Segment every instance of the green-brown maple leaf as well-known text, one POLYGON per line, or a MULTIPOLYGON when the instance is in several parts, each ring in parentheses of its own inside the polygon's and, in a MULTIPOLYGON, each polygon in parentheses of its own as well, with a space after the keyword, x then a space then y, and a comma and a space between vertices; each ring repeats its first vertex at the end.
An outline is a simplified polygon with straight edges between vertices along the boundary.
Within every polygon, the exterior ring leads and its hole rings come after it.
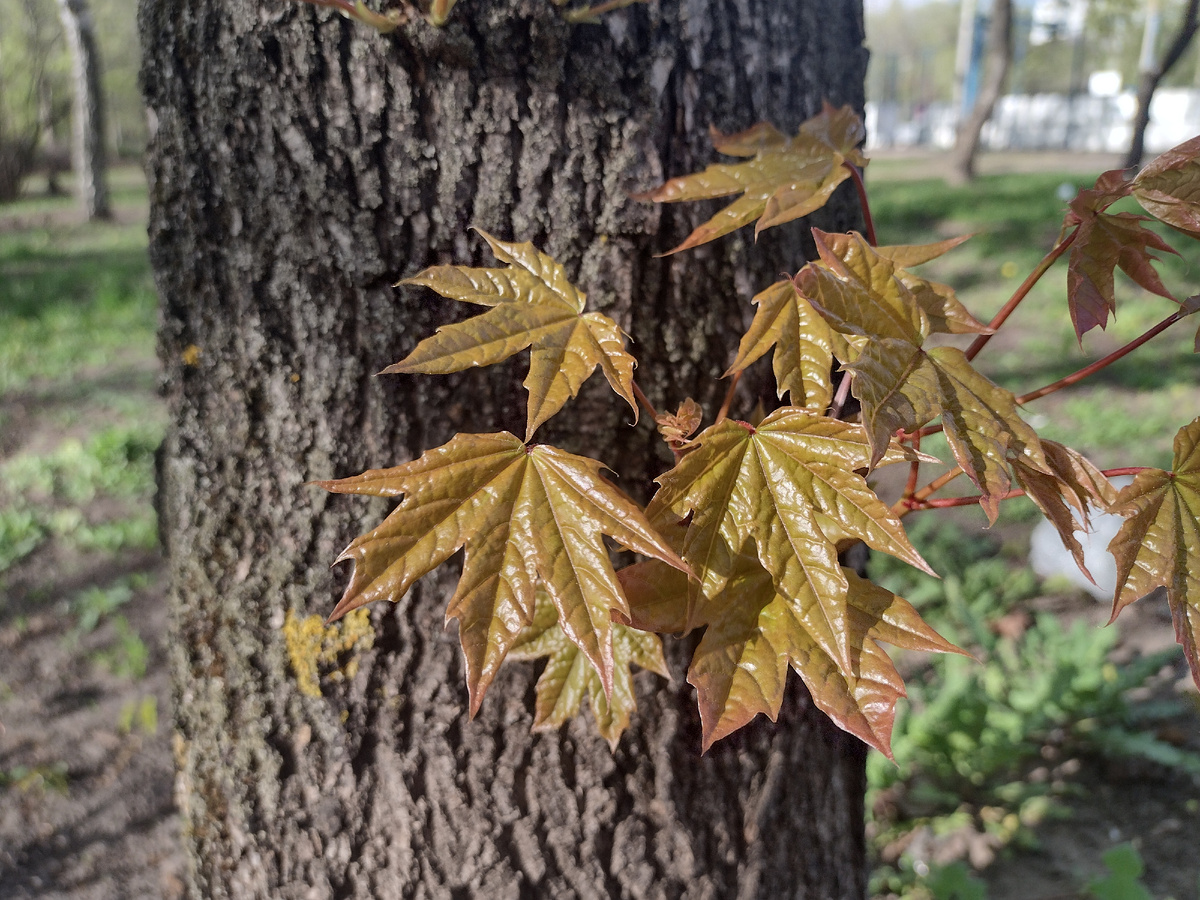
POLYGON ((737 355, 725 376, 743 371, 774 347, 772 360, 779 398, 789 393, 791 405, 818 411, 826 409, 832 398, 833 335, 827 323, 799 293, 791 280, 784 280, 769 287, 753 298, 756 310, 751 326, 741 339, 737 355))
POLYGON ((1095 327, 1105 328, 1110 315, 1116 312, 1114 273, 1117 267, 1144 289, 1169 299, 1174 299, 1152 266, 1158 259, 1151 251, 1176 252, 1158 235, 1143 225, 1147 217, 1126 213, 1108 213, 1103 210, 1131 191, 1122 169, 1101 174, 1093 189, 1083 191, 1072 201, 1065 222, 1066 227, 1078 226, 1078 231, 1070 250, 1068 268, 1068 304, 1078 339, 1095 327))
POLYGON ((614 751, 637 706, 630 667, 634 664, 670 679, 659 636, 617 623, 613 625, 613 673, 611 690, 606 692, 595 669, 558 624, 558 612, 544 591, 539 590, 533 621, 516 636, 509 654, 512 659, 531 660, 548 657, 546 665, 537 683, 534 730, 554 730, 578 714, 585 694, 589 696, 591 709, 598 729, 614 751))
MULTIPOLYGON (((732 573, 720 595, 704 604, 698 624, 707 626, 688 671, 688 681, 696 687, 702 723, 704 749, 750 722, 760 712, 775 721, 782 703, 788 665, 803 679, 815 703, 841 727, 890 756, 890 737, 897 699, 905 694, 902 680, 878 641, 913 650, 961 652, 930 629, 907 601, 843 568, 846 583, 846 627, 850 657, 848 666, 841 666, 805 628, 803 608, 776 589, 772 577, 755 558, 743 554, 736 558, 732 573)), ((651 624, 665 632, 684 630, 687 613, 687 577, 651 560, 620 570, 619 575, 628 592, 633 622, 641 627, 651 624)))
POLYGON ((940 415, 945 435, 956 462, 984 494, 980 504, 992 522, 996 519, 999 503, 1011 488, 1010 464, 1017 461, 1029 469, 1051 475, 1037 433, 1019 416, 1014 395, 990 381, 971 365, 962 351, 948 346, 927 350, 903 340, 887 339, 868 343, 854 362, 845 366, 853 375, 852 391, 862 405, 862 417, 873 446, 872 458, 879 454, 895 431, 911 432, 940 415))
MULTIPOLYGON (((926 571, 931 570, 909 542, 900 522, 855 470, 865 468, 869 454, 866 435, 860 426, 786 407, 768 416, 756 429, 742 422, 724 421, 704 431, 674 468, 656 480, 661 486, 645 512, 653 523, 688 522, 678 548, 697 578, 698 592, 690 592, 688 620, 696 623, 700 595, 713 601, 724 589, 744 544, 752 542, 758 559, 772 577, 779 592, 795 603, 806 631, 845 669, 851 664, 846 622, 847 583, 837 560, 838 541, 861 540, 874 549, 894 555, 926 571)), ((889 462, 909 458, 897 449, 883 458, 889 462)))
POLYGON ((524 384, 529 393, 526 440, 576 394, 598 365, 612 387, 638 415, 631 377, 636 361, 625 351, 625 335, 616 323, 598 312, 585 312, 586 295, 571 284, 561 265, 529 244, 502 242, 481 231, 499 261, 509 264, 504 268, 479 268, 435 265, 400 283, 427 286, 450 299, 490 307, 488 311, 459 323, 442 326, 433 336, 420 342, 410 355, 382 372, 444 374, 496 363, 531 347, 530 369, 524 384))
POLYGON ((1156 218, 1194 237, 1200 237, 1200 137, 1195 137, 1169 150, 1152 161, 1137 175, 1131 186, 1132 194, 1144 208, 1156 218))
POLYGON ((606 693, 613 688, 612 613, 628 614, 627 604, 602 539, 605 534, 626 548, 677 566, 686 566, 650 524, 640 508, 600 475, 601 464, 546 445, 528 446, 509 433, 456 436, 446 444, 400 466, 318 484, 326 490, 404 499, 380 526, 354 540, 338 559, 355 561, 352 577, 330 620, 380 598, 397 601, 415 581, 465 546, 462 575, 446 616, 460 619, 460 638, 466 659, 472 713, 478 709, 485 691, 521 629, 533 620, 536 583, 543 584, 557 611, 562 630, 595 669, 606 693))
POLYGON ((1200 417, 1179 431, 1174 442, 1174 459, 1171 472, 1150 468, 1138 474, 1133 483, 1120 490, 1112 510, 1128 518, 1108 547, 1117 561, 1117 586, 1114 600, 1113 619, 1126 606, 1159 587, 1165 587, 1178 641, 1183 648, 1195 682, 1200 685, 1200 507, 1200 417))
POLYGON ((867 161, 857 148, 866 135, 861 122, 849 106, 837 110, 826 104, 821 113, 803 123, 795 137, 788 138, 766 122, 734 135, 713 134, 714 148, 727 155, 754 157, 745 162, 713 165, 699 173, 675 178, 637 198, 660 202, 679 202, 742 195, 694 231, 668 254, 704 244, 758 220, 755 232, 803 217, 823 206, 840 183, 851 176, 846 164, 864 167, 867 161))
POLYGON ((813 228, 812 234, 821 260, 802 269, 795 279, 800 292, 819 307, 834 328, 843 333, 875 338, 901 338, 917 343, 934 333, 985 333, 989 329, 971 314, 948 285, 923 279, 906 268, 934 259, 963 242, 967 238, 958 238, 928 245, 906 245, 874 247, 859 233, 828 233, 813 228))
POLYGON ((1046 465, 1045 471, 1029 464, 1026 457, 1019 455, 1010 458, 1013 474, 1020 486, 1043 514, 1054 526, 1082 572, 1091 580, 1092 576, 1085 565, 1083 548, 1076 536, 1076 532, 1089 530, 1089 508, 1093 505, 1106 512, 1115 500, 1118 493, 1103 473, 1079 453, 1054 441, 1042 440, 1041 445, 1046 465))
POLYGON ((914 265, 951 246, 951 242, 925 247, 872 248, 859 234, 833 235, 813 230, 821 261, 803 268, 795 278, 799 292, 811 301, 835 330, 858 341, 835 351, 853 350, 853 358, 841 360, 852 376, 852 392, 862 405, 862 418, 871 447, 870 466, 880 461, 896 431, 911 432, 940 416, 954 459, 985 495, 981 505, 993 521, 1000 501, 1010 488, 1009 462, 1016 457, 1039 471, 1047 470, 1037 434, 1018 416, 1014 394, 992 383, 974 368, 959 349, 948 347, 923 348, 926 337, 937 331, 962 333, 988 330, 967 311, 948 288, 917 278, 896 263, 888 254, 914 265))

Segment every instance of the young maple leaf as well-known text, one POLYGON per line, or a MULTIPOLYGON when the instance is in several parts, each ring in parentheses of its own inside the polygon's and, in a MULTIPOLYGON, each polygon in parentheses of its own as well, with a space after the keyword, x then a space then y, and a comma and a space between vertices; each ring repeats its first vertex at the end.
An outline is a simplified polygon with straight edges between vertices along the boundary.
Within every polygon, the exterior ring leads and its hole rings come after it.
POLYGON ((1106 512, 1116 499, 1117 491, 1100 471, 1079 453, 1056 442, 1042 439, 1041 444, 1048 473, 1026 463, 1024 455, 1010 458, 1013 474, 1023 490, 1055 528, 1080 569, 1089 579, 1094 581, 1084 562, 1084 551, 1074 532, 1089 530, 1088 508, 1093 504, 1106 512))
POLYGON ((872 459, 888 446, 886 442, 898 429, 910 432, 939 416, 954 459, 984 495, 980 505, 993 523, 997 517, 999 504, 1012 486, 1008 466, 1018 460, 1027 470, 1052 475, 1037 433, 1018 415, 1015 396, 979 373, 956 347, 938 347, 927 351, 903 340, 888 339, 868 343, 855 361, 844 366, 853 376, 852 392, 862 405, 862 418, 873 446, 872 459))
POLYGON ((410 355, 382 372, 444 374, 497 363, 531 346, 530 370, 524 384, 529 393, 526 440, 530 439, 538 427, 561 409, 599 365, 613 390, 629 403, 636 421, 638 409, 631 380, 636 361, 625 350, 625 335, 616 323, 598 312, 585 313, 586 295, 569 282, 561 265, 528 243, 506 243, 480 231, 499 261, 508 263, 507 268, 431 267, 399 283, 428 286, 449 299, 491 307, 487 312, 465 321, 440 327, 435 335, 420 342, 410 355))
POLYGON ((656 419, 656 424, 663 439, 673 451, 681 450, 689 438, 699 426, 703 417, 703 412, 699 404, 691 398, 687 398, 680 406, 677 412, 673 414, 668 413, 660 414, 656 419))
POLYGON ((1200 687, 1200 523, 1200 421, 1199 417, 1177 433, 1174 443, 1174 462, 1170 472, 1150 468, 1138 474, 1133 483, 1120 490, 1112 509, 1128 519, 1108 546, 1117 563, 1117 583, 1112 618, 1128 605, 1160 586, 1165 587, 1178 641, 1183 648, 1195 682, 1200 687))
POLYGON ((917 343, 934 333, 986 333, 990 330, 969 312, 948 285, 922 279, 906 268, 934 259, 967 239, 957 238, 935 244, 873 247, 858 233, 836 234, 813 228, 812 232, 821 262, 808 265, 797 274, 795 281, 801 293, 818 306, 834 328, 843 333, 876 338, 901 338, 917 343))
POLYGON ((1068 266, 1068 300, 1071 317, 1079 341, 1090 330, 1097 327, 1106 328, 1109 316, 1116 311, 1114 273, 1117 266, 1144 289, 1169 299, 1175 299, 1162 283, 1152 264, 1159 259, 1150 251, 1155 250, 1176 253, 1161 237, 1143 226, 1148 217, 1127 213, 1108 213, 1103 211, 1118 199, 1129 194, 1131 186, 1120 169, 1101 174, 1093 189, 1082 191, 1071 203, 1065 222, 1066 227, 1078 226, 1077 236, 1070 250, 1068 266))
POLYGON ((949 288, 919 279, 897 264, 896 259, 915 265, 954 245, 953 241, 925 247, 872 248, 859 234, 833 235, 813 230, 821 261, 807 266, 796 275, 797 288, 838 332, 860 340, 835 351, 853 357, 841 359, 852 377, 852 392, 859 401, 871 449, 870 466, 878 464, 897 430, 910 432, 940 416, 955 461, 985 494, 981 505, 994 522, 1000 500, 1012 486, 1008 466, 1012 458, 1022 458, 1026 464, 1049 475, 1036 433, 1018 416, 1014 394, 993 384, 975 369, 961 351, 947 346, 924 350, 924 339, 936 331, 959 333, 987 331, 959 302, 949 288))
POLYGON ((669 679, 670 675, 663 657, 661 640, 658 635, 634 629, 619 623, 613 624, 613 682, 611 690, 606 693, 594 668, 558 624, 557 610, 543 591, 539 591, 533 621, 517 635, 509 654, 512 659, 527 660, 550 657, 537 683, 534 731, 554 730, 579 713, 583 697, 587 693, 598 730, 614 751, 637 706, 630 667, 635 664, 669 679))
POLYGON ((561 630, 595 669, 606 694, 613 689, 612 613, 628 614, 627 603, 604 545, 603 534, 635 552, 686 568, 636 504, 600 475, 601 463, 546 446, 528 446, 509 433, 455 436, 446 444, 398 467, 317 484, 328 491, 404 499, 380 526, 354 540, 338 559, 355 561, 352 577, 330 620, 377 599, 399 600, 414 582, 465 546, 462 575, 446 616, 459 619, 472 713, 477 711, 485 691, 522 628, 533 621, 536 583, 542 584, 558 612, 561 630))
POLYGON ((725 377, 744 370, 774 347, 772 362, 779 397, 789 393, 791 405, 812 410, 825 410, 832 399, 833 335, 827 323, 798 291, 791 280, 784 280, 769 287, 753 298, 756 310, 751 326, 741 340, 736 358, 726 373, 725 377))
POLYGON ((1152 161, 1137 175, 1131 186, 1131 192, 1142 206, 1154 217, 1191 236, 1200 238, 1200 147, 1200 136, 1189 140, 1167 151, 1152 161))
MULTIPOLYGON (((756 430, 743 422, 724 421, 705 430, 674 468, 657 479, 660 488, 645 511, 652 523, 689 520, 679 548, 696 576, 700 593, 710 601, 724 590, 743 545, 752 541, 758 558, 772 577, 778 590, 803 610, 802 624, 827 653, 845 667, 851 666, 845 626, 847 584, 837 559, 837 542, 854 538, 926 571, 932 571, 908 541, 902 525, 855 470, 867 466, 867 440, 862 427, 788 407, 769 415, 756 430)), ((897 449, 884 456, 888 463, 911 457, 897 449)), ((698 621, 695 597, 686 616, 690 625, 698 621)))
MULTIPOLYGON (((761 712, 775 722, 781 705, 789 666, 803 679, 815 703, 839 726, 890 756, 890 737, 897 699, 905 694, 902 679, 878 642, 921 651, 961 652, 928 627, 907 601, 843 568, 841 572, 847 583, 845 624, 850 658, 848 667, 838 663, 806 628, 804 607, 777 590, 771 576, 754 557, 743 554, 735 558, 731 575, 720 595, 704 604, 699 623, 707 627, 689 668, 688 680, 696 689, 703 730, 703 750, 745 725, 761 712)), ((686 577, 652 560, 622 569, 618 574, 627 589, 634 623, 651 620, 665 631, 682 630, 688 603, 686 577)))
POLYGON ((801 125, 795 138, 787 138, 766 122, 735 135, 712 134, 715 149, 728 155, 754 157, 747 162, 711 165, 702 172, 674 178, 654 190, 636 196, 657 202, 676 202, 717 198, 739 194, 743 195, 692 232, 687 239, 664 256, 710 242, 758 219, 755 236, 762 230, 800 218, 822 207, 839 184, 851 176, 845 164, 863 167, 867 161, 857 148, 866 135, 861 122, 850 107, 835 109, 826 103, 821 112, 801 125))

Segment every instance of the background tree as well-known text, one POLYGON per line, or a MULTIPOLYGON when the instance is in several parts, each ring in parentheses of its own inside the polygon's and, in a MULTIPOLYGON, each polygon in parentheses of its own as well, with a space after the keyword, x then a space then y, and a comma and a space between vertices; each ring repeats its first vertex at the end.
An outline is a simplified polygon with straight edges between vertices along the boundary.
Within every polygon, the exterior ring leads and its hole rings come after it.
MULTIPOLYGON (((801 262, 802 223, 767 232, 755 247, 743 234, 667 261, 652 256, 675 245, 711 211, 640 205, 629 194, 703 165, 711 156, 707 125, 731 131, 765 118, 790 131, 827 101, 862 108, 865 61, 861 4, 792 0, 665 0, 607 15, 600 25, 569 26, 549 1, 462 2, 443 31, 415 23, 386 37, 311 7, 144 0, 145 93, 157 131, 150 145, 151 254, 164 307, 161 343, 173 424, 164 448, 159 496, 173 582, 179 783, 194 897, 390 896, 861 897, 865 890, 862 808, 864 748, 817 713, 797 681, 776 727, 760 722, 699 757, 700 723, 682 675, 689 648, 668 647, 675 683, 641 695, 639 717, 614 754, 582 720, 552 734, 530 735, 534 666, 506 666, 474 722, 468 723, 456 635, 439 633, 453 573, 434 574, 396 606, 382 605, 337 633, 320 628, 346 577, 327 562, 380 511, 303 484, 413 457, 458 431, 521 429, 525 397, 506 366, 439 379, 373 378, 448 315, 418 290, 390 286, 428 264, 486 259, 469 226, 539 244, 637 340, 640 385, 663 408, 692 395, 714 411, 724 388, 709 380, 727 366, 750 311, 749 296, 801 262)), ((644 500, 660 442, 650 425, 624 430, 629 411, 587 387, 571 411, 544 429, 546 440, 619 464, 621 487, 644 500)), ((858 224, 853 196, 842 195, 817 222, 837 231, 858 224)))
POLYGON ((72 61, 73 110, 72 115, 72 156, 78 196, 89 219, 108 218, 111 214, 107 177, 107 164, 105 98, 101 74, 102 65, 94 18, 86 0, 59 0, 60 16, 72 61))
POLYGON ((57 59, 62 37, 51 10, 38 0, 0 0, 0 107, 0 202, 17 197, 23 179, 33 167, 39 141, 55 122, 53 97, 66 83, 57 59))
MULTIPOLYGON (((1133 124, 1131 142, 1124 164, 1127 169, 1140 166, 1144 153, 1145 133, 1149 124, 1151 103, 1159 85, 1167 74, 1185 54, 1200 25, 1200 0, 1187 0, 1179 26, 1161 59, 1157 58, 1153 44, 1153 33, 1147 23, 1147 45, 1143 48, 1138 87, 1138 107, 1133 124)), ((1158 4, 1153 3, 1145 15, 1159 15, 1158 4)))
POLYGON ((962 183, 969 181, 975 176, 975 160, 979 147, 983 128, 990 118, 1004 88, 1013 54, 1012 0, 992 0, 983 65, 984 73, 982 84, 969 114, 959 125, 952 157, 951 181, 962 183))

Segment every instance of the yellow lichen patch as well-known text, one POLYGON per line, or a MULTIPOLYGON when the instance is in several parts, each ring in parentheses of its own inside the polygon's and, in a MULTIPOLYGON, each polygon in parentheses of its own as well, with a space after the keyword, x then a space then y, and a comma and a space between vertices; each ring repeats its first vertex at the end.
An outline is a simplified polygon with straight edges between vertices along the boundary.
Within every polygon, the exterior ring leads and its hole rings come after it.
POLYGON ((322 675, 330 681, 340 681, 354 677, 358 669, 359 654, 373 647, 374 633, 367 608, 361 608, 348 614, 335 624, 327 626, 319 615, 300 617, 291 610, 287 611, 283 629, 289 659, 301 693, 313 697, 321 697, 319 680, 322 675), (349 659, 341 661, 349 653, 349 659))

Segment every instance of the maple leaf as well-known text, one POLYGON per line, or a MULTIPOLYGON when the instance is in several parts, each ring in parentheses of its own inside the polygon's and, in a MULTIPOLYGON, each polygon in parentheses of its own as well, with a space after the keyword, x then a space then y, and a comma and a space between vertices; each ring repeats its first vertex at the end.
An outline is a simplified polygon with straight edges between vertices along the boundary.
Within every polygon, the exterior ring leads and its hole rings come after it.
POLYGON ((930 245, 903 245, 892 247, 873 247, 858 233, 836 234, 812 229, 821 263, 807 265, 796 277, 795 281, 802 294, 815 304, 838 331, 873 338, 901 338, 916 343, 933 333, 986 333, 990 330, 966 309, 949 286, 921 278, 904 267, 929 261, 961 243, 963 239, 954 239, 930 245))
MULTIPOLYGON (((840 664, 808 631, 802 606, 776 589, 772 577, 752 555, 740 554, 734 558, 731 574, 720 594, 703 602, 696 625, 707 626, 689 667, 688 680, 696 689, 703 730, 703 750, 745 725, 761 712, 775 722, 783 699, 788 664, 804 681, 817 706, 839 726, 890 756, 890 737, 897 699, 905 694, 903 681, 878 642, 913 650, 964 653, 932 630, 907 601, 846 569, 841 569, 847 585, 845 626, 850 652, 849 666, 840 664)), ((666 633, 685 630, 689 601, 687 576, 652 559, 621 569, 618 575, 627 591, 634 626, 666 633)))
POLYGON ((862 418, 872 442, 872 464, 884 452, 892 435, 899 430, 910 432, 939 416, 954 459, 984 495, 980 505, 993 523, 996 518, 1000 501, 1012 486, 1008 465, 1016 459, 1029 470, 1052 475, 1036 432, 1018 415, 1015 396, 978 372, 958 348, 938 347, 927 351, 905 340, 885 339, 868 343, 854 361, 844 366, 853 375, 852 392, 862 405, 862 418))
POLYGON ((533 619, 536 582, 543 584, 559 615, 562 631, 596 670, 606 693, 613 687, 612 613, 629 611, 604 545, 603 534, 635 552, 684 568, 684 564, 651 525, 640 508, 600 475, 601 464, 546 445, 528 446, 509 433, 456 436, 446 444, 400 466, 318 484, 332 492, 404 498, 380 526, 354 540, 338 559, 355 561, 352 578, 329 620, 378 599, 399 600, 414 582, 465 546, 462 575, 446 616, 459 619, 473 714, 520 630, 533 619))
POLYGON ((852 342, 835 349, 853 378, 852 392, 862 405, 862 417, 871 447, 870 466, 878 464, 896 431, 910 432, 940 416, 955 461, 983 492, 982 508, 994 522, 1000 500, 1012 485, 1007 465, 1011 457, 1022 457, 1039 472, 1047 468, 1037 435, 1017 414, 1015 397, 980 374, 961 351, 947 346, 924 350, 924 339, 937 330, 955 333, 987 331, 959 302, 948 287, 919 279, 897 264, 895 258, 915 266, 954 246, 952 240, 935 245, 873 248, 859 234, 829 234, 813 229, 821 261, 806 266, 794 278, 799 292, 810 300, 832 326, 852 342))
POLYGON ((625 335, 616 323, 598 312, 584 312, 587 296, 570 283, 562 266, 527 243, 507 243, 479 231, 505 268, 433 266, 399 283, 428 286, 449 299, 490 307, 488 311, 465 321, 440 327, 435 335, 422 341, 405 359, 384 369, 383 373, 445 374, 496 363, 531 347, 530 369, 524 384, 529 393, 526 440, 530 439, 537 428, 577 395, 582 384, 599 365, 612 388, 631 405, 636 420, 638 411, 631 378, 636 362, 625 350, 625 335))
POLYGON ((823 411, 832 400, 833 336, 828 325, 805 298, 801 296, 790 279, 772 285, 753 298, 756 310, 751 326, 741 340, 736 358, 724 377, 744 370, 774 347, 773 367, 779 398, 788 392, 792 406, 823 411))
POLYGON ((656 419, 656 424, 663 439, 673 451, 678 451, 685 446, 689 438, 700 425, 703 415, 700 405, 691 398, 687 398, 680 406, 677 412, 673 414, 660 414, 656 419))
POLYGON ((1165 587, 1178 641, 1183 648, 1195 682, 1200 686, 1200 565, 1197 559, 1200 538, 1200 417, 1178 431, 1174 443, 1174 460, 1171 472, 1154 469, 1143 470, 1116 497, 1112 510, 1128 519, 1108 546, 1117 563, 1117 582, 1112 618, 1128 605, 1158 587, 1165 587))
POLYGON ((1156 218, 1194 237, 1200 237, 1200 143, 1200 136, 1189 140, 1167 151, 1149 163, 1132 182, 1131 192, 1142 206, 1156 218))
POLYGON ((1070 313, 1078 339, 1095 327, 1106 328, 1109 316, 1116 311, 1114 273, 1117 267, 1144 289, 1169 299, 1174 299, 1152 266, 1158 259, 1151 251, 1176 252, 1159 236, 1141 224, 1147 217, 1126 213, 1108 213, 1103 210, 1130 192, 1130 184, 1126 181, 1122 170, 1114 170, 1100 175, 1093 189, 1083 191, 1072 201, 1065 222, 1066 227, 1078 226, 1077 236, 1070 250, 1068 266, 1068 298, 1070 313))
MULTIPOLYGON (((903 526, 855 470, 866 466, 869 451, 865 434, 860 426, 786 407, 769 415, 757 428, 729 420, 710 427, 694 440, 690 452, 658 480, 660 488, 645 511, 652 523, 689 520, 679 550, 696 575, 700 594, 712 601, 725 588, 743 546, 749 541, 779 590, 802 609, 802 624, 831 656, 846 667, 850 664, 845 626, 847 585, 837 558, 837 543, 845 539, 861 540, 874 549, 894 555, 925 571, 931 571, 906 537, 903 526)), ((690 598, 687 619, 690 625, 698 621, 696 597, 690 598)), ((896 449, 883 456, 889 462, 912 457, 896 449)))
POLYGON ((714 148, 729 155, 754 157, 746 162, 712 165, 700 173, 674 178, 652 191, 637 195, 637 199, 659 202, 675 202, 719 198, 741 193, 740 197, 691 233, 683 243, 663 255, 668 255, 712 241, 757 220, 756 237, 762 230, 805 216, 823 206, 839 184, 851 176, 845 164, 865 166, 867 161, 856 148, 866 135, 861 122, 849 106, 837 110, 826 104, 820 114, 802 123, 796 136, 788 139, 766 122, 734 135, 713 134, 714 148))
POLYGON ((1026 463, 1025 457, 1018 456, 1011 459, 1012 471, 1020 486, 1055 528, 1080 569, 1090 580, 1094 580, 1084 563, 1084 551, 1074 533, 1089 530, 1089 507, 1093 504, 1106 512, 1116 499, 1117 491, 1100 471, 1079 453, 1054 441, 1041 440, 1047 472, 1026 463))
POLYGON ((547 664, 537 682, 534 731, 554 730, 579 713, 584 695, 588 695, 592 712, 599 731, 614 751, 637 706, 630 668, 634 664, 670 679, 659 635, 613 623, 613 672, 611 689, 606 691, 595 669, 558 623, 557 609, 543 591, 539 591, 533 621, 517 635, 509 654, 512 659, 531 660, 548 657, 547 664))

